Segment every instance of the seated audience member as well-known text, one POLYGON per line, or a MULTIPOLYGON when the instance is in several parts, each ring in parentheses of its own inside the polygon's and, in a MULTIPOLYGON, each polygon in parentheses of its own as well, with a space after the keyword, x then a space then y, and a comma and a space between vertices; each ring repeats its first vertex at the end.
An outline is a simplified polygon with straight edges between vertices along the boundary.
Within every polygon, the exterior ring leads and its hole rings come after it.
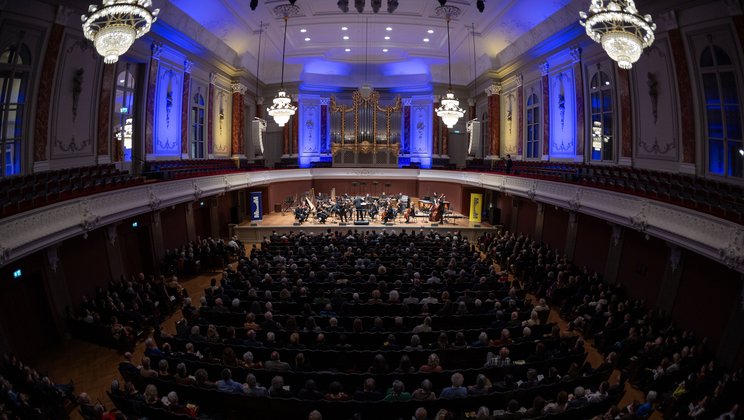
POLYGON ((418 372, 425 373, 442 373, 442 367, 440 364, 440 359, 436 353, 433 353, 428 356, 427 364, 421 366, 418 372))
POLYGON ((476 384, 472 385, 467 388, 467 395, 484 395, 489 393, 491 389, 492 385, 489 379, 483 374, 479 374, 476 378, 476 384))
POLYGON ((367 378, 364 382, 362 390, 359 390, 354 393, 353 399, 359 401, 379 401, 384 397, 381 392, 376 390, 376 381, 372 378, 367 378))
POLYGON ((419 350, 423 350, 423 346, 421 345, 420 338, 417 334, 413 334, 410 340, 410 344, 403 349, 407 352, 419 350))
POLYGON ((245 395, 256 397, 264 397, 268 396, 268 391, 265 387, 261 386, 257 383, 257 379, 254 374, 250 373, 246 375, 245 383, 243 385, 243 391, 245 395))
POLYGON ((346 401, 350 399, 350 396, 344 392, 341 383, 337 381, 334 381, 329 384, 328 388, 328 392, 324 398, 327 401, 346 401))
POLYGON ((308 414, 308 420, 323 420, 322 414, 317 410, 314 410, 308 414))
POLYGON ((413 330, 413 334, 418 334, 431 332, 432 330, 432 318, 430 317, 426 317, 423 322, 423 323, 416 326, 413 330))
POLYGON ((313 379, 309 379, 305 381, 304 387, 297 392, 297 398, 316 401, 324 399, 324 394, 318 391, 315 381, 313 379))
POLYGON ((645 418, 649 416, 653 412, 653 408, 657 395, 655 391, 652 390, 647 393, 644 403, 639 405, 635 412, 635 416, 639 418, 645 418))
POLYGON ((167 411, 171 412, 175 414, 187 415, 191 415, 193 413, 185 406, 180 404, 178 396, 176 392, 170 391, 161 401, 166 407, 167 411))
POLYGON ((139 368, 132 363, 132 359, 133 355, 129 351, 124 354, 124 360, 119 363, 119 372, 126 378, 131 376, 129 375, 139 374, 139 368))
POLYGON ((139 370, 140 376, 143 378, 158 378, 158 373, 150 367, 150 357, 143 357, 141 362, 141 366, 139 370))
POLYGON ((444 388, 441 392, 439 398, 442 399, 449 399, 462 398, 467 395, 467 389, 462 386, 464 379, 463 375, 458 372, 452 375, 451 380, 451 386, 444 388))
POLYGON ((585 388, 580 386, 576 387, 572 396, 569 396, 569 400, 567 406, 568 409, 572 409, 581 408, 587 405, 588 401, 585 394, 585 388))
POLYGON ((533 403, 532 407, 527 410, 524 414, 524 418, 533 418, 542 417, 546 402, 544 398, 538 395, 533 399, 533 403))
POLYGON ((519 387, 521 389, 529 389, 537 387, 539 385, 537 377, 538 375, 537 371, 531 368, 527 370, 526 376, 526 380, 521 383, 519 387))
POLYGON ((568 395, 565 391, 560 391, 557 395, 555 401, 547 404, 544 411, 547 415, 554 414, 559 414, 563 412, 567 409, 568 395))
POLYGON ((202 388, 209 389, 216 389, 216 383, 212 382, 209 380, 207 371, 204 369, 198 369, 194 374, 197 386, 202 388))
POLYGON ((502 414, 495 416, 496 419, 501 420, 518 420, 523 418, 523 412, 526 411, 522 408, 517 400, 511 399, 507 404, 506 410, 502 414))
POLYGON ((509 349, 506 347, 502 347, 499 351, 498 355, 494 355, 491 351, 487 353, 487 359, 484 367, 490 368, 495 367, 508 367, 512 365, 512 361, 509 357, 509 349))
POLYGON ((434 400, 437 398, 435 393, 431 390, 433 386, 430 380, 424 379, 421 383, 420 388, 416 389, 412 395, 412 399, 419 401, 429 401, 434 400))
POLYGON ((383 400, 383 401, 396 402, 403 402, 411 400, 411 393, 405 392, 405 388, 403 382, 399 380, 395 380, 383 400))
POLYGON ((165 359, 161 359, 158 363, 158 378, 162 379, 163 380, 170 380, 173 378, 172 377, 169 371, 169 364, 167 360, 165 359))
POLYGON ((370 374, 377 375, 381 375, 387 373, 389 369, 388 368, 387 362, 382 354, 378 354, 374 356, 373 362, 368 371, 370 374))
POLYGON ((175 383, 179 385, 196 385, 196 381, 194 377, 189 375, 185 363, 179 363, 176 367, 176 373, 173 377, 175 383))
POLYGON ((145 404, 151 406, 160 407, 162 403, 158 397, 158 390, 156 386, 152 384, 147 385, 143 394, 145 404))
POLYGON ((271 381, 271 385, 268 391, 268 395, 273 398, 292 398, 293 396, 291 392, 287 389, 285 389, 284 380, 283 376, 274 376, 271 381))
POLYGON ((408 355, 403 355, 400 359, 398 368, 393 373, 399 374, 403 374, 414 373, 415 369, 412 365, 412 363, 408 355))
POLYGON ((232 379, 232 373, 230 369, 226 368, 221 371, 221 379, 216 382, 216 386, 218 391, 228 393, 243 394, 243 385, 233 380, 232 379))
POLYGON ((606 380, 600 383, 600 384, 596 392, 589 392, 587 395, 587 399, 589 403, 596 403, 604 401, 607 398, 609 389, 609 384, 606 380))
POLYGON ((275 371, 285 372, 290 370, 290 365, 286 362, 281 361, 279 353, 277 351, 273 351, 270 356, 271 360, 264 362, 264 367, 266 370, 275 371))

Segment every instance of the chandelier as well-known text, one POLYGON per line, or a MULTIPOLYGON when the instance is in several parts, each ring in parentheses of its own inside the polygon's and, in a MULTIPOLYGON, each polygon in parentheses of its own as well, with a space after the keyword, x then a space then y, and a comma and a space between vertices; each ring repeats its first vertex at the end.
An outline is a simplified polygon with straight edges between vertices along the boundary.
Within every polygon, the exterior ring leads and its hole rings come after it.
POLYGON ((374 90, 372 86, 368 83, 368 19, 365 19, 365 55, 364 80, 363 84, 359 88, 359 92, 361 96, 364 100, 368 100, 371 96, 374 90))
POLYGON ((449 76, 448 91, 445 97, 441 99, 441 105, 436 110, 437 114, 448 128, 453 128, 460 118, 464 116, 465 111, 459 107, 459 102, 452 91, 451 78, 451 55, 449 29, 449 24, 452 17, 458 17, 461 11, 458 7, 444 5, 436 8, 436 14, 440 16, 444 15, 446 19, 447 29, 448 53, 448 64, 449 76))
POLYGON ((284 22, 284 36, 282 56, 282 68, 280 89, 276 96, 273 100, 273 104, 267 108, 268 114, 274 118, 274 120, 279 127, 283 127, 289 120, 291 116, 295 114, 298 107, 291 105, 291 99, 287 96, 286 92, 283 88, 286 42, 287 25, 289 16, 299 13, 299 7, 292 4, 278 6, 274 9, 275 13, 282 15, 284 22))
POLYGON ((619 68, 630 69, 639 58, 644 48, 648 47, 654 42, 656 25, 652 21, 652 17, 648 14, 644 16, 640 15, 636 8, 633 0, 592 0, 588 13, 580 11, 580 24, 586 28, 586 34, 596 42, 600 43, 609 56, 618 63, 619 68))
POLYGON ((98 54, 104 57, 104 63, 109 64, 117 62, 119 57, 127 52, 136 39, 149 32, 151 26, 157 19, 160 9, 148 10, 152 5, 151 0, 103 0, 101 9, 95 5, 90 5, 88 11, 91 16, 81 15, 83 32, 86 38, 93 42, 98 54))

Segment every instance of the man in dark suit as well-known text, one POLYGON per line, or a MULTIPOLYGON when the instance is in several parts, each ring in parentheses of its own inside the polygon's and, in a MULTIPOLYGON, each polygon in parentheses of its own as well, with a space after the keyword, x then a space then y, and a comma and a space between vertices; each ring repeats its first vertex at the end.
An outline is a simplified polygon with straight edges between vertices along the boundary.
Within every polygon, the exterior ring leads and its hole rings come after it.
POLYGON ((356 211, 356 220, 364 220, 365 216, 365 212, 362 197, 358 196, 354 199, 354 204, 356 211))
POLYGON ((506 163, 505 170, 507 174, 510 174, 511 172, 513 163, 511 159, 510 154, 507 154, 506 157, 506 163))

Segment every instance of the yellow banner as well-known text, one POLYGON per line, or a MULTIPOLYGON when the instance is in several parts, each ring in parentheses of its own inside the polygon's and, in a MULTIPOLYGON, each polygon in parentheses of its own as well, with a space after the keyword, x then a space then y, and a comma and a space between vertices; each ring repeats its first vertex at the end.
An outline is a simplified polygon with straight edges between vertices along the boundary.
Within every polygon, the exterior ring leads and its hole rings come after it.
POLYGON ((470 202, 470 209, 469 222, 481 222, 482 205, 483 195, 478 193, 471 193, 470 202))

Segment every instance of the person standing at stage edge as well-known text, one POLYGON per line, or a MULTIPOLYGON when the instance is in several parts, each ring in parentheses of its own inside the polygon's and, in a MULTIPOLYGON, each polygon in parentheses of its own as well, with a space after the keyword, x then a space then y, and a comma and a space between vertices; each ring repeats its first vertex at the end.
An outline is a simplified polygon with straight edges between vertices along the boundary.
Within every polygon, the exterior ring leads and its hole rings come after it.
POLYGON ((356 211, 356 220, 363 220, 364 218, 364 212, 363 201, 362 197, 358 196, 354 198, 354 204, 356 211))

